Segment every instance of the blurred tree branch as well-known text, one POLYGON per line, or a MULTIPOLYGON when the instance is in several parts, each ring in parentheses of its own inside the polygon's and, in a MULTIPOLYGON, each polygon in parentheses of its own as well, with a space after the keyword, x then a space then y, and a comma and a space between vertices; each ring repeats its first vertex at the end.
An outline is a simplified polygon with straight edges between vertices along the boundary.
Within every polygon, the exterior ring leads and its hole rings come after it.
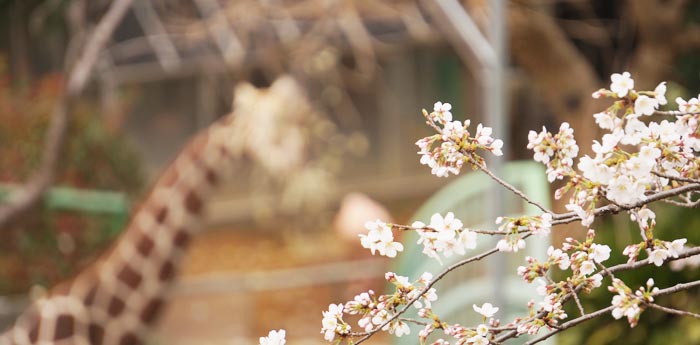
POLYGON ((18 215, 29 209, 39 201, 44 192, 53 181, 57 164, 65 139, 65 135, 68 125, 68 116, 71 102, 82 93, 103 48, 117 26, 130 7, 132 0, 116 0, 111 5, 83 47, 78 59, 71 68, 61 96, 52 111, 51 120, 45 139, 40 165, 31 178, 19 189, 12 194, 7 205, 0 208, 0 228, 4 228, 18 215))

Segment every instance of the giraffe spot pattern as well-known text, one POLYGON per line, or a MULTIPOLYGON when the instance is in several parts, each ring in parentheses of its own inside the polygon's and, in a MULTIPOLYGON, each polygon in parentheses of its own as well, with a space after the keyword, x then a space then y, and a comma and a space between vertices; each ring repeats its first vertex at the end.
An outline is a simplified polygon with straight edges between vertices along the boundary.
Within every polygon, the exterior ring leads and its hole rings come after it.
POLYGON ((110 316, 115 317, 122 313, 125 307, 125 304, 123 300, 116 296, 113 296, 109 303, 107 311, 110 316))
POLYGON ((202 206, 202 201, 199 197, 194 190, 190 190, 187 194, 186 198, 185 199, 185 206, 188 212, 192 213, 193 214, 198 214, 201 212, 202 206))
POLYGON ((180 248, 185 248, 189 242, 190 238, 190 236, 184 228, 176 233, 173 240, 175 245, 180 248))
POLYGON ((41 324, 41 318, 37 318, 32 322, 32 326, 31 326, 28 334, 30 342, 34 343, 38 340, 39 332, 41 324))
POLYGON ((159 279, 164 282, 169 280, 173 277, 175 272, 175 268, 172 262, 168 260, 163 263, 159 272, 159 279))
POLYGON ((57 317, 56 322, 56 326, 54 336, 54 340, 59 340, 64 339, 70 337, 74 334, 75 328, 75 320, 73 316, 68 314, 62 314, 57 317))
POLYGON ((97 284, 93 285, 92 285, 85 297, 84 302, 87 306, 91 305, 94 303, 97 291, 97 284))
POLYGON ((131 268, 129 264, 125 264, 121 270, 118 275, 118 279, 123 283, 133 289, 135 289, 139 286, 142 281, 142 276, 137 272, 131 268))
POLYGON ((179 178, 179 173, 175 170, 171 170, 163 176, 163 186, 167 187, 171 187, 172 186, 177 182, 179 178))
POLYGON ((140 237, 136 246, 138 252, 144 257, 148 257, 150 254, 154 246, 155 245, 153 240, 147 235, 143 233, 142 233, 140 237))
POLYGON ((163 300, 159 298, 155 298, 150 300, 146 306, 142 311, 140 315, 141 321, 147 324, 149 324, 154 321, 160 311, 163 304, 163 300))
POLYGON ((214 184, 215 186, 218 181, 218 177, 216 173, 212 170, 207 168, 205 176, 208 183, 213 186, 214 184))
POLYGON ((138 337, 133 333, 130 332, 123 335, 120 340, 119 345, 141 345, 142 343, 138 337))
POLYGON ((103 343, 104 333, 104 328, 98 324, 92 323, 88 326, 89 341, 91 345, 100 345, 103 343))
POLYGON ((158 210, 156 214, 156 222, 159 224, 163 224, 168 214, 168 210, 167 206, 164 206, 158 210))

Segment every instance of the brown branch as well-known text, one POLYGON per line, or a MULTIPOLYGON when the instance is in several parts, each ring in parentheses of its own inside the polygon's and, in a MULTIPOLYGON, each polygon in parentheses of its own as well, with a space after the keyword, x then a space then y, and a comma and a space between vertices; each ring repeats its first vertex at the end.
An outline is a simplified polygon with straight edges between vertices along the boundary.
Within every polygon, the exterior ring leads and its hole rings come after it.
MULTIPOLYGON (((612 273, 634 269, 652 264, 652 260, 647 259, 636 261, 636 262, 621 264, 610 267, 602 274, 607 275, 612 273)), ((693 256, 700 255, 700 246, 689 249, 680 254, 677 258, 670 257, 665 260, 664 263, 681 259, 693 256)))
POLYGON ((655 309, 671 314, 683 316, 689 316, 695 318, 700 319, 700 314, 698 314, 687 311, 680 310, 672 308, 664 307, 660 305, 653 303, 649 303, 648 306, 655 309))
POLYGON ((693 112, 673 111, 664 111, 656 110, 658 111, 654 111, 653 115, 672 116, 676 116, 691 115, 698 114, 698 112, 693 112))
POLYGON ((660 177, 687 183, 696 183, 700 184, 700 180, 696 179, 688 178, 687 177, 675 176, 670 175, 656 171, 652 171, 651 173, 660 177))
POLYGON ((579 310, 581 316, 585 316, 586 314, 584 309, 575 290, 572 286, 570 282, 566 284, 567 285, 571 292, 570 292, 575 302, 577 307, 579 310))
MULTIPOLYGON (((491 235, 507 235, 515 232, 512 231, 494 230, 473 229, 472 228, 465 227, 463 228, 457 229, 459 232, 464 231, 468 231, 473 232, 478 234, 491 235)), ((390 224, 392 228, 402 231, 418 231, 437 232, 439 231, 429 226, 419 227, 415 227, 406 225, 396 224, 390 224)), ((530 230, 517 230, 516 233, 521 234, 525 234, 530 233, 530 230)))
MULTIPOLYGON (((612 204, 597 208, 594 211, 595 216, 610 214, 616 214, 620 212, 636 208, 658 201, 682 194, 688 192, 700 190, 700 183, 695 184, 690 184, 667 190, 656 193, 649 196, 644 200, 631 204, 619 206, 612 204)), ((567 212, 569 213, 557 214, 553 214, 553 225, 566 223, 580 219, 575 212, 567 212)))
POLYGON ((654 296, 659 296, 671 294, 675 293, 679 291, 685 290, 698 286, 700 286, 700 279, 699 281, 695 281, 687 283, 680 283, 668 288, 658 290, 658 291, 652 294, 654 296))
POLYGON ((11 194, 8 204, 0 208, 0 228, 5 228, 12 219, 29 209, 39 201, 44 192, 53 181, 59 156, 63 146, 68 125, 68 115, 71 102, 83 91, 101 51, 114 30, 131 5, 132 0, 118 0, 113 2, 107 12, 97 26, 85 45, 79 58, 74 65, 69 74, 68 80, 60 97, 52 111, 51 122, 46 135, 40 165, 31 178, 18 190, 11 194))
POLYGON ((607 307, 574 319, 562 324, 552 332, 548 333, 529 341, 524 344, 526 345, 530 345, 538 343, 545 340, 554 335, 565 330, 574 326, 602 315, 612 311, 614 308, 612 305, 607 307))

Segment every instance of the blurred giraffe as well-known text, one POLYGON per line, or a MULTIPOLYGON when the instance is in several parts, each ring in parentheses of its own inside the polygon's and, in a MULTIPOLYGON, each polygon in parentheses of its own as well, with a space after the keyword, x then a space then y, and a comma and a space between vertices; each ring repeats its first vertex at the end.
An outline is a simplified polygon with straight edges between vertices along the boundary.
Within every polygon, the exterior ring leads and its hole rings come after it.
POLYGON ((303 156, 304 140, 299 131, 304 116, 310 112, 308 100, 300 86, 290 77, 282 77, 265 90, 259 90, 248 84, 238 85, 235 91, 234 111, 195 136, 163 173, 120 237, 108 252, 72 280, 58 285, 45 296, 36 300, 0 338, 0 345, 45 344, 142 345, 145 331, 153 324, 166 301, 167 292, 176 274, 180 259, 192 236, 199 228, 207 198, 221 181, 230 175, 234 166, 248 158, 272 173, 281 174, 300 167, 303 156))

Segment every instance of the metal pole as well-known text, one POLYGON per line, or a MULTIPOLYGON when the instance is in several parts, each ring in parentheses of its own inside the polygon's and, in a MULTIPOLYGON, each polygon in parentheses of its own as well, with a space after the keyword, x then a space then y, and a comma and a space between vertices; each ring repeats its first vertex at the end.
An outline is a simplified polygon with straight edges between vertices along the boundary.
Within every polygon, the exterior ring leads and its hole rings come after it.
MULTIPOLYGON (((488 38, 495 54, 494 60, 484 66, 483 72, 485 111, 485 124, 493 128, 494 137, 499 137, 507 141, 509 137, 507 122, 507 96, 504 73, 506 62, 506 31, 505 0, 489 0, 491 19, 489 23, 488 38)), ((505 312, 508 303, 504 290, 507 260, 505 255, 496 255, 490 262, 489 270, 493 278, 493 299, 496 305, 501 306, 505 312)), ((498 216, 504 215, 505 209, 503 202, 503 189, 495 186, 491 194, 489 218, 494 219, 498 216)), ((504 156, 500 157, 489 156, 488 166, 496 175, 500 175, 503 163, 506 159, 507 150, 504 150, 504 156)))

